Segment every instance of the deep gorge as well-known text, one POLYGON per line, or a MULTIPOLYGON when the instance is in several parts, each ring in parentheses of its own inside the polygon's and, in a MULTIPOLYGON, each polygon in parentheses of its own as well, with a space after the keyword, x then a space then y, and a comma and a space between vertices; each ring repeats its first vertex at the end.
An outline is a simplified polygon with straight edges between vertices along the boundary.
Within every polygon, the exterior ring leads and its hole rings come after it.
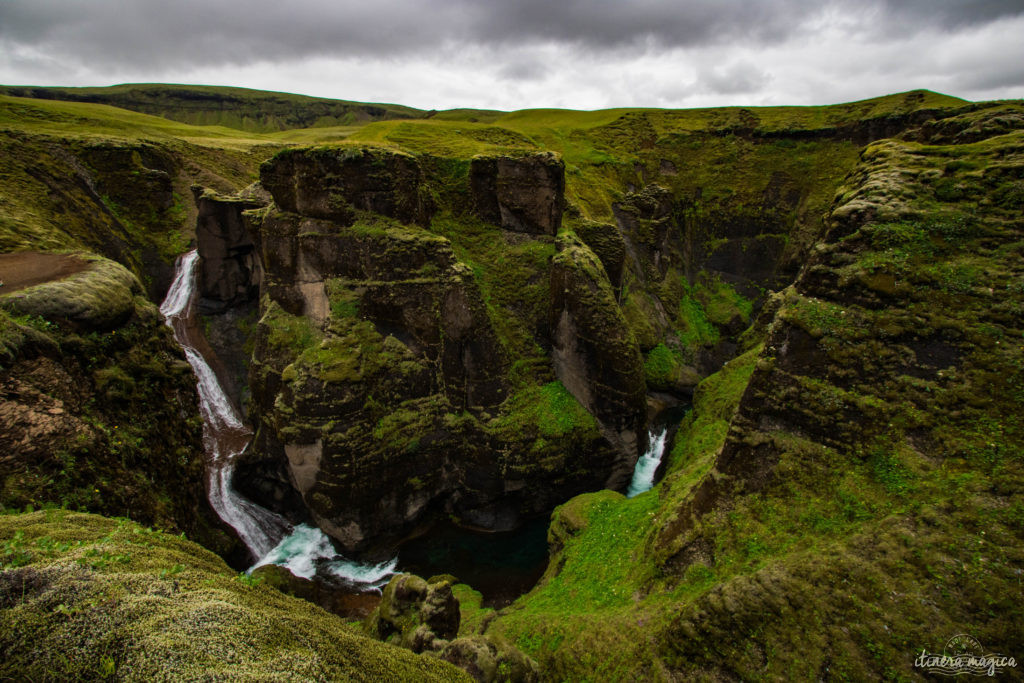
MULTIPOLYGON (((131 574, 157 591, 182 590, 199 600, 203 579, 216 584, 248 630, 266 604, 318 629, 343 630, 338 657, 376 657, 405 676, 452 676, 498 661, 513 680, 749 678, 914 676, 913 656, 937 629, 966 632, 1011 654, 1024 644, 1014 570, 1021 560, 1024 351, 1022 113, 1020 103, 973 103, 919 91, 832 107, 499 113, 482 123, 473 112, 367 123, 329 144, 180 136, 83 139, 48 127, 63 104, 7 97, 1 252, 70 252, 82 270, 21 289, 0 260, 0 444, 2 572, 0 614, 19 667, 37 666, 24 646, 57 594, 81 613, 54 632, 83 634, 101 609, 69 593, 79 580, 133 610, 110 586, 131 574), (172 288, 175 261, 192 247, 196 279, 189 333, 253 440, 211 489, 202 433, 219 419, 198 403, 189 366, 156 307, 172 288), (256 543, 216 504, 226 496, 251 501, 274 522, 256 543), (649 448, 649 433, 666 435, 649 490, 630 489, 637 461, 649 448), (228 562, 194 546, 204 566, 193 570, 184 542, 137 524, 187 536, 228 562), (359 586, 383 586, 392 568, 423 574, 393 580, 378 598, 359 597, 359 586), (141 534, 170 559, 154 566, 134 546, 141 534), (272 564, 238 577, 284 538, 272 564)), ((311 677, 331 677, 332 648, 308 662, 311 677)), ((125 663, 142 661, 127 647, 87 655, 125 663)), ((254 655, 247 665, 269 676, 274 659, 254 655)))

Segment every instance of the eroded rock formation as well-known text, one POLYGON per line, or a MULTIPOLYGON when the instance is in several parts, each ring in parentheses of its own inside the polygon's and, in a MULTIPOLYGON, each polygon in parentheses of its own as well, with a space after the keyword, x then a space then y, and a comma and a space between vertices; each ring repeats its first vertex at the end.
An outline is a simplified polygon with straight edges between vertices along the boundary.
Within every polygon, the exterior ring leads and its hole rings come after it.
POLYGON ((533 154, 514 157, 506 156, 476 158, 472 160, 470 170, 470 186, 475 212, 480 218, 508 230, 527 233, 555 235, 560 227, 564 202, 564 163, 552 154, 533 154))
MULTIPOLYGON (((468 524, 495 530, 512 528, 531 515, 544 514, 568 494, 618 482, 636 459, 638 424, 624 431, 616 421, 606 433, 619 439, 610 447, 584 410, 561 402, 574 400, 556 383, 546 390, 515 387, 510 379, 511 361, 473 270, 457 259, 450 240, 414 224, 428 217, 412 199, 430 194, 416 159, 381 151, 292 150, 263 165, 263 182, 276 201, 269 209, 245 214, 263 266, 262 299, 250 380, 258 429, 254 447, 239 467, 238 488, 272 507, 287 507, 291 491, 297 492, 318 525, 349 549, 378 549, 448 513, 468 524), (566 415, 541 413, 534 401, 545 396, 566 415)), ((559 181, 536 189, 533 204, 560 208, 559 181)), ((561 178, 561 164, 544 155, 536 166, 561 178)), ((528 204, 528 184, 523 181, 515 195, 528 204)))

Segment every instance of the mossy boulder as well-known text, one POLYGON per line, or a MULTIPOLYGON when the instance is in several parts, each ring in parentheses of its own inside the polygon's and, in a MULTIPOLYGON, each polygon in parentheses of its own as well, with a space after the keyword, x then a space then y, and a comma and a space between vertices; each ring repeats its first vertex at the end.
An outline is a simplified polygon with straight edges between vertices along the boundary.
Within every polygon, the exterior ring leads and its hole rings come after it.
POLYGON ((502 638, 478 635, 459 637, 460 613, 459 603, 452 591, 454 577, 446 576, 433 577, 428 582, 412 574, 401 574, 392 578, 384 590, 379 607, 364 621, 364 627, 373 637, 414 651, 430 653, 467 671, 473 679, 482 683, 501 681, 528 683, 539 680, 539 670, 536 663, 502 638))
POLYGON ((541 672, 537 663, 500 637, 482 636, 478 635, 457 638, 449 643, 439 654, 440 658, 464 670, 478 683, 534 683, 541 680, 541 672))
POLYGON ((452 583, 445 577, 436 577, 431 583, 411 574, 400 574, 392 578, 384 589, 379 606, 368 618, 364 624, 367 631, 377 639, 394 643, 417 652, 440 649, 458 633, 460 620, 459 603, 452 593, 452 583))
POLYGON ((468 680, 464 673, 437 658, 425 657, 372 640, 322 609, 231 571, 218 557, 189 541, 125 521, 54 510, 30 514, 0 516, 0 644, 5 655, 0 664, 0 675, 16 678, 83 681, 110 678, 145 682, 169 676, 185 680, 216 678, 274 680, 468 680))

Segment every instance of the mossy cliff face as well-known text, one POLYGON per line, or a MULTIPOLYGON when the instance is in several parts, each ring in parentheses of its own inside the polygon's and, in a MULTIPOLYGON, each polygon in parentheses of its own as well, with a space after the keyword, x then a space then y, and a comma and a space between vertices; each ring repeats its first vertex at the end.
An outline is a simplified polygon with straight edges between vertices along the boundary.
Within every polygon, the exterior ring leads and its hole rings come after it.
POLYGON ((187 540, 125 521, 55 510, 29 514, 0 516, 0 647, 3 651, 0 675, 14 679, 76 681, 182 679, 379 681, 384 680, 471 681, 465 673, 438 658, 422 656, 371 639, 324 610, 231 571, 218 556, 187 540))
POLYGON ((527 370, 513 370, 516 349, 499 332, 474 270, 458 259, 451 240, 437 233, 407 222, 426 215, 408 211, 413 198, 433 196, 417 159, 376 150, 323 149, 284 152, 263 166, 263 183, 275 197, 273 208, 248 214, 263 266, 263 298, 250 379, 258 430, 255 445, 238 472, 239 487, 272 505, 287 498, 289 487, 297 491, 319 525, 350 549, 382 548, 446 513, 474 526, 508 530, 530 515, 547 512, 563 496, 604 485, 617 457, 600 435, 593 420, 549 374, 539 378, 552 386, 542 389, 527 370), (552 417, 537 411, 542 403, 562 412, 552 417), (332 170, 322 182, 314 173, 332 170))
POLYGON ((221 530, 205 499, 204 461, 194 376, 154 305, 145 300, 140 283, 128 270, 99 256, 83 254, 84 270, 64 278, 0 296, 0 336, 2 340, 0 416, 0 502, 6 509, 55 505, 125 517, 181 532, 227 554, 234 542, 221 530))
POLYGON ((1021 194, 1023 118, 1019 105, 991 103, 867 146, 834 198, 825 234, 792 287, 770 297, 756 325, 739 341, 747 351, 700 384, 669 456, 665 480, 652 492, 626 501, 611 493, 579 497, 558 509, 550 531, 555 555, 542 585, 491 622, 486 631, 506 635, 557 677, 627 678, 651 673, 663 679, 847 678, 917 678, 914 662, 922 650, 937 652, 956 633, 969 633, 991 651, 1014 654, 1024 649, 1017 569, 1024 557, 1021 519, 1024 479, 1021 368, 1024 361, 1021 194))
POLYGON ((551 304, 552 360, 556 376, 597 420, 606 436, 623 455, 609 476, 607 487, 620 489, 628 483, 639 451, 646 446, 646 390, 639 348, 618 306, 601 262, 588 247, 567 235, 559 244, 561 250, 553 260, 551 274, 551 304))
POLYGON ((214 152, 175 141, 162 143, 123 139, 78 139, 10 130, 0 133, 0 151, 4 156, 0 203, 4 208, 0 223, 0 251, 24 250, 87 249, 118 262, 133 272, 142 282, 151 300, 159 301, 172 281, 175 257, 185 250, 195 223, 195 210, 189 186, 196 181, 229 193, 250 182, 244 179, 254 171, 254 161, 237 152, 214 152))
POLYGON ((198 308, 201 314, 219 314, 231 308, 238 308, 257 300, 262 269, 252 238, 245 226, 242 213, 268 205, 270 197, 256 185, 236 195, 223 195, 197 186, 192 188, 197 207, 196 226, 196 247, 201 259, 198 308))
POLYGON ((414 158, 401 153, 355 149, 345 150, 286 150, 275 157, 275 162, 261 169, 261 183, 273 196, 276 204, 281 210, 345 224, 356 221, 356 211, 366 211, 390 217, 400 222, 422 225, 428 225, 433 208, 425 195, 421 194, 422 170, 414 158))
MULTIPOLYGON (((790 619, 811 619, 822 644, 830 642, 831 668, 870 675, 885 666, 909 674, 908 652, 937 647, 948 634, 968 631, 993 651, 1016 652, 1024 645, 1019 601, 1008 596, 1022 548, 1018 515, 1024 484, 1024 423, 1020 421, 1024 329, 1021 304, 1021 144, 1024 127, 1018 106, 963 115, 907 135, 925 144, 892 140, 869 145, 836 197, 827 235, 781 305, 715 467, 717 474, 700 485, 690 507, 681 509, 674 528, 661 537, 684 557, 696 557, 695 548, 718 548, 730 531, 711 528, 725 516, 724 507, 749 510, 746 501, 763 500, 749 527, 764 525, 760 543, 775 555, 795 534, 769 530, 787 524, 768 511, 785 495, 804 500, 810 527, 849 526, 827 549, 828 562, 800 563, 797 553, 771 567, 717 588, 674 623, 672 632, 684 638, 665 650, 680 664, 714 637, 725 615, 715 602, 760 583, 764 591, 737 612, 778 609, 790 619), (813 583, 831 614, 809 605, 774 605, 776 587, 813 583), (1007 124, 982 133, 982 123, 995 117, 1007 124), (886 605, 876 616, 859 605, 886 605), (845 595, 850 584, 863 604, 845 595), (974 136, 949 132, 975 128, 974 136)), ((761 645, 796 649, 797 641, 780 628, 769 628, 753 640, 761 645)), ((823 655, 803 664, 808 673, 825 663, 823 655)))

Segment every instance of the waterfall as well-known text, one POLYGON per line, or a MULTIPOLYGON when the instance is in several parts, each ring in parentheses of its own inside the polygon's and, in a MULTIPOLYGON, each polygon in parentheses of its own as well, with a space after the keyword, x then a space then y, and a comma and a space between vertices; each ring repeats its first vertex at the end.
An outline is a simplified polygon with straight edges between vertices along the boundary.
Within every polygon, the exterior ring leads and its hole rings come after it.
POLYGON ((279 564, 305 578, 312 578, 321 567, 330 575, 361 587, 380 587, 394 571, 396 560, 378 565, 363 565, 348 560, 337 554, 330 540, 321 530, 302 524, 294 527, 282 517, 244 498, 233 489, 231 481, 235 460, 249 444, 252 434, 225 393, 214 372, 197 347, 203 338, 194 318, 194 304, 199 258, 198 252, 194 250, 179 257, 175 277, 160 310, 196 374, 201 413, 204 419, 203 440, 207 455, 208 495, 211 505, 223 521, 234 529, 257 561, 250 570, 266 564, 279 564))
POLYGON ((646 453, 637 461, 632 479, 626 494, 629 499, 652 488, 655 474, 663 456, 668 430, 668 426, 661 428, 659 433, 649 433, 649 444, 646 453))
POLYGON ((244 451, 251 437, 251 431, 245 427, 237 411, 223 390, 214 372, 195 346, 198 336, 193 317, 193 307, 199 260, 197 250, 179 257, 176 276, 160 309, 195 372, 200 400, 200 410, 204 419, 203 440, 207 453, 208 492, 210 503, 221 519, 235 529, 254 557, 262 557, 278 544, 281 539, 291 531, 291 525, 281 517, 241 497, 230 485, 235 458, 244 451))

